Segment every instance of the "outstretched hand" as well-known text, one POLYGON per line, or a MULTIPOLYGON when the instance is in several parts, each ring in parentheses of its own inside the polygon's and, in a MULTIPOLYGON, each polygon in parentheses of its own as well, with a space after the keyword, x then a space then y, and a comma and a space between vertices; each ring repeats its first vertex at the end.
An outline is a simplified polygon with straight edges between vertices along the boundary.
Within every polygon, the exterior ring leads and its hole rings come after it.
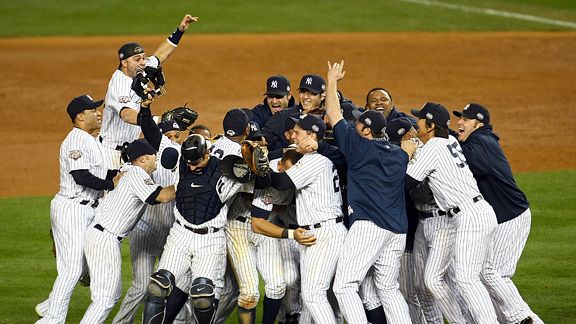
POLYGON ((338 81, 344 78, 346 72, 343 70, 344 64, 344 60, 341 60, 341 62, 332 64, 328 60, 328 71, 327 78, 334 81, 338 81))
POLYGON ((194 22, 198 21, 199 18, 198 17, 194 17, 189 14, 186 14, 182 20, 178 28, 179 30, 183 32, 186 31, 191 23, 194 22))

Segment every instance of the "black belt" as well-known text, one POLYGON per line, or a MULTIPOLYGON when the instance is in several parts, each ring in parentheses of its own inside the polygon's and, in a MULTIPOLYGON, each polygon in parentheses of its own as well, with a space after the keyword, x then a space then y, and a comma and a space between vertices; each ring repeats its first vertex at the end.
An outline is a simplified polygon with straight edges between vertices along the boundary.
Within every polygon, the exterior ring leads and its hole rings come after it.
MULTIPOLYGON (((447 215, 450 217, 452 217, 461 212, 461 211, 460 207, 456 206, 457 207, 452 208, 447 211, 447 215)), ((478 195, 472 199, 474 204, 475 203, 479 201, 484 199, 482 195, 478 195)))
MULTIPOLYGON (((193 228, 181 223, 179 220, 176 220, 176 223, 193 232, 199 234, 204 235, 210 233, 210 228, 204 227, 206 228, 193 228)), ((215 233, 219 231, 221 229, 219 228, 213 228, 212 234, 213 233, 215 233)))
POLYGON ((249 221, 249 218, 241 216, 239 216, 234 219, 243 223, 245 223, 249 221))
MULTIPOLYGON (((105 229, 100 224, 96 224, 95 226, 94 224, 94 228, 102 232, 104 232, 105 229)), ((115 238, 120 242, 123 240, 123 237, 119 236, 115 238)))
MULTIPOLYGON (((303 228, 307 230, 310 230, 312 228, 318 228, 322 227, 322 223, 325 223, 323 222, 319 222, 321 223, 317 223, 310 225, 300 226, 303 228)), ((339 223, 343 222, 343 218, 342 216, 335 218, 335 223, 339 223)), ((328 221, 330 221, 329 219, 328 221)))
POLYGON ((287 224, 282 221, 282 220, 277 220, 277 223, 282 227, 290 229, 296 229, 300 227, 299 225, 295 224, 287 224))
POLYGON ((97 200, 96 200, 93 202, 89 200, 84 200, 80 201, 81 206, 82 205, 86 205, 90 204, 90 207, 95 208, 99 205, 99 201, 97 200))
MULTIPOLYGON (((115 150, 122 151, 123 147, 121 145, 117 145, 115 148, 115 150)), ((100 143, 103 143, 103 138, 100 136, 98 136, 100 143)))
POLYGON ((436 212, 432 212, 418 211, 418 215, 420 219, 425 219, 438 216, 443 216, 447 214, 445 211, 439 210, 435 213, 436 212))

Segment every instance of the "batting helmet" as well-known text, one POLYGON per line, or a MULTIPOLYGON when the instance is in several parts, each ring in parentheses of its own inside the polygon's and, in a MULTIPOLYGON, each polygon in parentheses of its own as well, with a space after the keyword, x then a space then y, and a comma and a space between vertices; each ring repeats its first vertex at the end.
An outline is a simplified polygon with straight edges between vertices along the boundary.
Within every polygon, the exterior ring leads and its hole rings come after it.
POLYGON ((181 153, 185 160, 189 163, 196 163, 200 161, 204 156, 206 152, 211 148, 211 143, 202 136, 197 134, 191 134, 183 143, 181 149, 181 153))

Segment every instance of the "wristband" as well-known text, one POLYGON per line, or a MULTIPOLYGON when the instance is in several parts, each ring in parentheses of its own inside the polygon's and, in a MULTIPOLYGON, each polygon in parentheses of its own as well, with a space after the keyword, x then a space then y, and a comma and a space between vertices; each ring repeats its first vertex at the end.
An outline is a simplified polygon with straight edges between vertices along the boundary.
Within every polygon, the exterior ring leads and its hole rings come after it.
POLYGON ((180 40, 184 32, 179 30, 177 27, 176 29, 166 40, 174 46, 178 46, 180 40))
POLYGON ((288 229, 283 229, 282 231, 281 238, 288 238, 288 229))
POLYGON ((288 238, 290 239, 294 239, 294 230, 290 229, 288 231, 288 238))

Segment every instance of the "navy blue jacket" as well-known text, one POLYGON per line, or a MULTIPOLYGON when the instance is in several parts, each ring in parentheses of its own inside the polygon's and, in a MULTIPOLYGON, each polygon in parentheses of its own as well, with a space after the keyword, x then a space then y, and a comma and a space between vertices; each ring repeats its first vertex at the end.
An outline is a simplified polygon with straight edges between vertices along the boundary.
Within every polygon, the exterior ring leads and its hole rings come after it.
POLYGON ((464 154, 471 170, 478 184, 479 189, 486 201, 490 203, 495 211, 499 224, 515 218, 528 209, 529 205, 526 197, 516 184, 509 164, 498 142, 500 138, 494 133, 491 125, 484 125, 470 134, 466 141, 460 143, 464 154))
MULTIPOLYGON (((269 106, 265 97, 262 103, 255 106, 252 110, 253 116, 252 121, 257 123, 260 128, 264 127, 269 118, 273 116, 271 109, 269 106)), ((288 107, 293 107, 295 104, 295 100, 292 95, 288 103, 288 107)))
POLYGON ((387 124, 388 123, 393 120, 395 119, 404 117, 410 120, 413 125, 416 125, 416 120, 414 117, 406 115, 405 113, 398 111, 394 106, 390 113, 386 119, 387 124))
POLYGON ((352 210, 349 216, 351 225, 355 220, 362 219, 370 220, 380 227, 395 233, 407 233, 408 228, 405 203, 404 188, 405 177, 408 161, 408 156, 401 148, 384 140, 368 140, 357 134, 355 129, 344 120, 340 120, 334 127, 334 136, 339 148, 346 160, 348 167, 347 177, 348 183, 348 204, 352 210))

